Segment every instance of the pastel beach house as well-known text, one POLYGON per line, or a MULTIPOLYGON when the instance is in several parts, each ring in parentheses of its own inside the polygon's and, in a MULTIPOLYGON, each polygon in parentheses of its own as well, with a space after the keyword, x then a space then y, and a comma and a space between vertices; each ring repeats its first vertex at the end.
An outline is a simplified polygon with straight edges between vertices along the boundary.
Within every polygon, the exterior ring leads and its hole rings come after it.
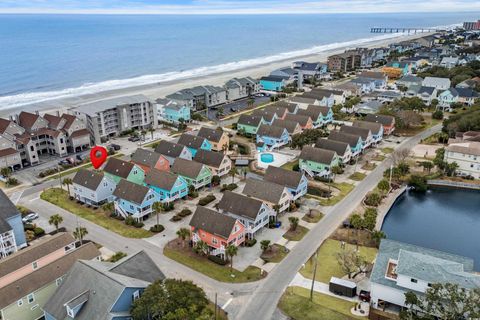
POLYGON ((214 129, 210 128, 202 127, 198 132, 197 136, 202 137, 206 139, 210 142, 211 146, 211 150, 216 151, 222 152, 226 152, 229 148, 229 138, 228 133, 224 131, 220 128, 214 129))
POLYGON ((193 157, 191 152, 186 146, 171 142, 165 140, 161 140, 155 149, 155 152, 160 154, 168 160, 170 167, 174 165, 175 159, 179 158, 187 160, 192 160, 193 157))
POLYGON ((189 187, 192 186, 196 190, 211 184, 212 174, 209 168, 205 165, 201 163, 194 161, 189 161, 184 159, 178 158, 172 167, 172 172, 173 172, 183 177, 187 183, 189 187))
POLYGON ((312 129, 314 127, 314 123, 312 119, 309 115, 302 115, 300 110, 295 114, 290 114, 286 115, 285 120, 295 121, 298 122, 302 130, 308 129, 312 129))
POLYGON ((204 138, 199 136, 195 136, 191 134, 182 134, 178 140, 178 144, 186 146, 192 155, 193 158, 199 149, 205 150, 209 150, 213 149, 211 144, 208 140, 204 138))
POLYGON ((276 212, 276 208, 278 209, 278 213, 281 213, 289 209, 292 198, 291 194, 285 186, 275 183, 267 181, 248 178, 244 187, 242 193, 250 197, 258 199, 264 203, 276 212))
POLYGON ((301 153, 299 157, 299 165, 300 169, 312 177, 318 176, 323 177, 329 178, 332 174, 332 167, 339 166, 340 162, 338 155, 334 151, 307 146, 303 148, 301 153))
POLYGON ((237 219, 232 217, 201 206, 197 206, 196 210, 190 221, 191 235, 192 242, 195 244, 200 241, 205 242, 208 246, 208 254, 221 257, 226 258, 225 253, 226 248, 231 245, 238 247, 245 241, 245 226, 237 219))
POLYGON ((374 122, 382 124, 383 128, 384 135, 389 135, 393 133, 395 129, 395 117, 387 115, 369 114, 365 117, 365 119, 363 120, 370 122, 374 122))
POLYGON ((133 163, 125 161, 115 158, 111 157, 108 161, 103 170, 106 176, 112 180, 117 184, 119 183, 121 179, 124 179, 137 184, 143 184, 145 174, 141 167, 133 163))
POLYGON ((131 162, 140 167, 146 173, 153 169, 168 171, 170 170, 170 167, 168 159, 159 153, 154 152, 146 149, 138 148, 131 156, 131 162))
POLYGON ((142 221, 148 218, 153 211, 152 204, 160 200, 153 190, 143 185, 141 185, 122 179, 118 184, 113 194, 115 197, 114 205, 116 214, 125 218, 132 217, 137 221, 142 221))
POLYGON ((298 199, 303 196, 307 193, 308 183, 307 179, 303 173, 272 166, 269 166, 266 171, 264 177, 265 181, 285 186, 290 193, 293 201, 298 199))
POLYGON ((328 140, 338 141, 347 143, 350 147, 351 153, 351 157, 354 158, 361 154, 363 150, 363 141, 361 136, 353 134, 349 134, 336 131, 332 131, 329 135, 328 140))
POLYGON ((257 132, 256 139, 257 144, 262 142, 267 150, 271 150, 275 148, 279 148, 286 145, 290 142, 290 137, 288 132, 286 128, 272 126, 264 124, 260 126, 257 132))
POLYGON ((303 116, 307 116, 311 118, 313 123, 313 128, 318 128, 328 124, 332 122, 333 120, 333 113, 332 108, 313 105, 309 105, 306 109, 300 109, 297 114, 303 116))
POLYGON ((271 216, 275 216, 275 211, 261 201, 242 194, 232 192, 227 190, 224 193, 222 198, 217 206, 219 211, 222 213, 239 220, 246 228, 245 230, 247 238, 254 238, 257 233, 264 227, 268 225, 271 216))
POLYGON ((372 134, 372 145, 376 145, 382 141, 383 137, 383 127, 380 123, 365 121, 356 120, 358 121, 354 121, 352 126, 354 127, 361 128, 369 130, 372 134))
POLYGON ((165 202, 172 202, 178 199, 185 198, 188 194, 188 185, 185 179, 180 176, 170 172, 162 171, 153 168, 150 172, 148 172, 145 178, 145 185, 154 191, 157 195, 160 201, 165 202))
POLYGON ((285 128, 291 137, 292 136, 296 134, 300 134, 302 131, 302 129, 299 123, 295 121, 290 120, 286 120, 276 119, 272 124, 272 126, 276 127, 285 128))
POLYGON ((340 128, 340 132, 343 133, 356 135, 361 137, 363 144, 362 148, 365 149, 369 147, 373 144, 373 135, 370 129, 363 128, 345 125, 344 125, 340 128))
POLYGON ((316 143, 315 146, 317 148, 329 150, 336 152, 339 158, 341 164, 344 165, 348 164, 351 160, 352 158, 352 154, 351 149, 348 143, 345 142, 332 140, 323 138, 319 138, 316 143))
POLYGON ((255 110, 252 115, 259 117, 262 117, 266 124, 272 124, 274 120, 278 118, 278 117, 275 111, 268 111, 264 109, 258 109, 260 110, 255 110))
POLYGON ((212 175, 216 175, 222 177, 228 174, 232 167, 232 162, 229 157, 225 154, 221 152, 209 151, 203 150, 199 150, 193 160, 203 164, 207 166, 211 170, 212 175))
POLYGON ((170 103, 158 108, 159 104, 157 104, 159 119, 170 123, 177 124, 182 123, 187 123, 191 121, 191 109, 187 105, 183 104, 170 103))
POLYGON ((266 121, 260 116, 242 114, 239 118, 238 122, 237 123, 237 131, 244 134, 249 136, 256 135, 258 130, 261 125, 266 123, 266 121))
POLYGON ((287 82, 289 79, 289 77, 279 76, 275 76, 271 75, 269 76, 265 76, 261 78, 260 78, 259 82, 260 86, 260 89, 268 91, 282 91, 285 86, 286 86, 287 82))
POLYGON ((113 191, 115 190, 116 184, 114 181, 102 172, 84 169, 80 169, 75 175, 72 181, 72 185, 71 192, 73 197, 79 202, 97 207, 105 203, 113 201, 113 191))

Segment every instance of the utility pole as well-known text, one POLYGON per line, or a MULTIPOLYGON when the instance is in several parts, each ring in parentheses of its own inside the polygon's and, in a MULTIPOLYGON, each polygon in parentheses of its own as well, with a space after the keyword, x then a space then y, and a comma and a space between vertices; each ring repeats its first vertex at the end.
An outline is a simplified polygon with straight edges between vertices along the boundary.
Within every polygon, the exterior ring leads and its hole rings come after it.
POLYGON ((311 287, 310 296, 310 301, 314 302, 313 301, 313 298, 314 286, 316 274, 318 261, 318 248, 316 252, 315 251, 314 259, 315 261, 313 274, 311 287))
POLYGON ((217 292, 215 292, 215 308, 214 315, 214 319, 217 320, 217 292))
POLYGON ((390 190, 392 187, 392 176, 393 168, 393 164, 390 165, 390 171, 389 180, 390 190))

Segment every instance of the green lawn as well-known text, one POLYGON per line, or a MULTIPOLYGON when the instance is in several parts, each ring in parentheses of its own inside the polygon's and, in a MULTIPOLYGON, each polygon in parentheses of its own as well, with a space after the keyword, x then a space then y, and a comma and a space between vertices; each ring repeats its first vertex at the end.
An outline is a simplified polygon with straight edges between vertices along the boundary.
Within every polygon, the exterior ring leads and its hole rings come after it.
POLYGON ((349 193, 353 190, 354 186, 353 184, 345 183, 347 182, 344 182, 340 183, 330 183, 330 185, 334 188, 338 189, 341 192, 337 195, 326 199, 320 197, 319 201, 320 205, 325 206, 332 206, 339 202, 340 201, 349 193))
POLYGON ((298 225, 295 231, 291 231, 291 230, 288 231, 282 236, 286 239, 290 241, 299 241, 308 233, 309 229, 305 227, 298 225))
POLYGON ((293 167, 300 162, 297 160, 293 160, 295 161, 288 162, 281 166, 281 168, 293 171, 293 167))
POLYGON ((381 149, 382 152, 386 154, 389 154, 393 152, 394 150, 393 148, 389 147, 385 147, 381 149))
MULTIPOLYGON (((321 246, 318 252, 317 260, 318 260, 316 276, 316 281, 327 283, 329 283, 331 277, 333 276, 341 278, 346 275, 342 271, 336 259, 335 254, 341 250, 341 242, 333 239, 327 239, 321 246)), ((376 248, 364 247, 360 246, 359 249, 361 255, 365 257, 368 261, 373 262, 374 259, 378 250, 376 248)), ((314 261, 312 257, 305 265, 306 266, 299 271, 304 277, 312 279, 314 266, 314 261)), ((355 246, 348 244, 345 246, 354 248, 355 246)))
POLYGON ((371 159, 375 161, 380 161, 380 162, 384 160, 385 160, 386 157, 385 156, 380 154, 377 154, 371 159))
POLYGON ((165 247, 163 252, 165 256, 182 264, 205 275, 221 282, 240 283, 256 281, 263 278, 261 271, 258 267, 250 266, 242 272, 235 269, 231 271, 229 266, 221 266, 203 257, 192 254, 191 255, 180 250, 171 248, 165 247), (233 273, 234 277, 231 276, 233 273))
POLYGON ((367 163, 366 163, 361 167, 363 170, 367 170, 370 171, 375 169, 376 168, 376 164, 371 162, 367 163))
POLYGON ((58 188, 51 188, 53 189, 48 189, 43 192, 40 197, 44 200, 49 202, 70 212, 94 223, 104 228, 114 232, 122 236, 129 238, 144 238, 152 236, 153 233, 142 228, 137 228, 125 225, 125 223, 119 220, 109 217, 107 213, 100 208, 95 210, 80 204, 73 200, 70 200, 66 190, 62 190, 58 188))
POLYGON ((278 307, 286 314, 293 319, 300 320, 315 320, 319 319, 332 320, 343 320, 366 319, 366 317, 360 317, 352 315, 350 311, 352 307, 354 307, 355 303, 347 301, 327 295, 316 292, 313 295, 313 301, 310 301, 310 291, 304 288, 296 287, 288 287, 287 289, 281 298, 278 307))
POLYGON ((270 249, 265 252, 260 256, 265 262, 270 263, 278 263, 283 260, 284 257, 288 254, 287 249, 283 246, 277 244, 273 244, 270 249))
POLYGON ((353 173, 353 174, 349 176, 349 179, 356 181, 362 181, 366 176, 366 174, 360 172, 357 172, 353 173))
POLYGON ((309 223, 316 223, 320 221, 324 216, 324 214, 320 212, 315 212, 317 213, 313 213, 312 216, 310 216, 307 214, 306 214, 302 217, 302 221, 303 220, 309 223))

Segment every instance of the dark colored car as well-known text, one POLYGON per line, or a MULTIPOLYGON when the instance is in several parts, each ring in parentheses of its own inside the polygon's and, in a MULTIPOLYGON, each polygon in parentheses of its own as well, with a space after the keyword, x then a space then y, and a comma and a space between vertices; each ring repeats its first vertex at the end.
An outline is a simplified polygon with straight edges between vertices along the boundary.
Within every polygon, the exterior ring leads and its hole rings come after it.
POLYGON ((121 146, 117 144, 112 144, 108 147, 114 150, 115 151, 119 151, 121 148, 121 146))
POLYGON ((132 137, 128 138, 128 141, 135 142, 137 142, 141 140, 141 138, 137 136, 132 137))
POLYGON ((370 297, 370 292, 365 290, 361 290, 359 294, 359 296, 360 300, 366 302, 370 302, 371 296, 370 297))

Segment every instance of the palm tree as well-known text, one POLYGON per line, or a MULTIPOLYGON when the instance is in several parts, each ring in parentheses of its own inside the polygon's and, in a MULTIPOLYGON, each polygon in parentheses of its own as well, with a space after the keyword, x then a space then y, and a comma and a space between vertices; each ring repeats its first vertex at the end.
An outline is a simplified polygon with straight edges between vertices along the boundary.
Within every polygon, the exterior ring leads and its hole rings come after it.
POLYGON ((62 216, 58 214, 51 215, 48 221, 49 225, 54 225, 56 229, 56 232, 58 232, 59 226, 63 221, 63 217, 62 216))
POLYGON ((195 245, 194 249, 197 254, 199 253, 203 254, 202 255, 207 253, 208 251, 208 244, 205 242, 201 240, 195 244, 195 245))
POLYGON ((238 247, 237 247, 233 245, 228 245, 226 248, 225 252, 228 258, 229 256, 230 258, 231 273, 233 270, 233 257, 237 255, 238 253, 238 247))
POLYGON ((67 190, 69 197, 70 195, 70 191, 69 184, 70 186, 73 182, 71 178, 64 178, 62 182, 62 184, 66 185, 67 186, 67 190))
POLYGON ((151 139, 154 140, 154 135, 155 129, 152 127, 151 126, 148 130, 151 134, 151 139))
POLYGON ((81 245, 83 244, 83 239, 88 233, 87 229, 84 227, 76 227, 73 233, 74 237, 79 240, 81 245))
POLYGON ((270 247, 270 242, 272 241, 268 240, 262 240, 260 243, 260 245, 262 252, 266 252, 270 247))
POLYGON ((229 172, 230 176, 231 174, 232 180, 232 185, 234 182, 235 175, 239 174, 238 173, 238 171, 236 167, 234 166, 233 165, 229 172))
POLYGON ((281 205, 277 204, 273 206, 273 210, 274 209, 276 213, 275 217, 275 221, 277 221, 279 214, 280 210, 280 206, 281 205))
POLYGON ((252 107, 254 105, 255 101, 255 99, 251 97, 247 100, 247 104, 248 108, 252 107))
POLYGON ((183 247, 185 247, 185 243, 188 236, 189 238, 190 233, 190 230, 186 228, 180 228, 176 233, 179 238, 182 239, 183 245, 183 247))
POLYGON ((7 178, 11 175, 12 171, 13 170, 9 167, 5 167, 0 169, 0 175, 1 175, 6 178, 7 178))
POLYGON ((158 201, 153 203, 152 207, 156 214, 156 224, 159 225, 159 213, 165 211, 165 207, 163 203, 158 201))
POLYGON ((381 240, 386 238, 386 234, 382 231, 378 230, 373 230, 371 234, 372 239, 374 240, 377 246, 378 247, 381 241, 381 240))
POLYGON ((290 223, 290 229, 291 231, 295 231, 297 228, 299 224, 299 218, 297 217, 289 217, 288 219, 290 223))

